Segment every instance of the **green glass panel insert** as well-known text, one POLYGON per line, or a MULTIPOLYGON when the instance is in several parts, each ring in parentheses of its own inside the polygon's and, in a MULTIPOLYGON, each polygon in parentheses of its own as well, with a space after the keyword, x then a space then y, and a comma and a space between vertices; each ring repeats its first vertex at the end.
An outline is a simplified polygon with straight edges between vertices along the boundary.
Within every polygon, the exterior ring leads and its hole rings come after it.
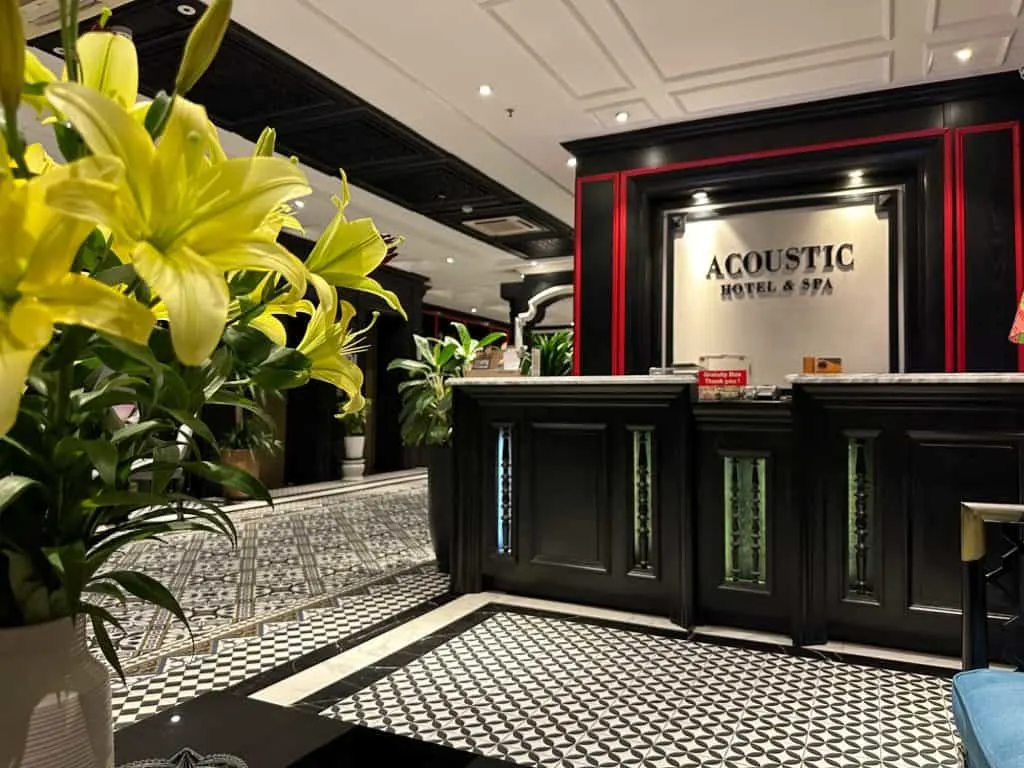
POLYGON ((634 503, 633 526, 634 539, 633 546, 633 568, 637 570, 650 570, 652 566, 653 518, 653 428, 633 428, 633 499, 634 503))
POLYGON ((847 485, 846 590, 848 595, 859 596, 870 596, 874 594, 871 544, 873 539, 874 519, 874 439, 850 437, 847 441, 847 485))
POLYGON ((725 583, 755 585, 765 585, 768 567, 766 540, 766 481, 767 459, 763 457, 746 457, 726 456, 724 460, 724 478, 725 500, 724 515, 725 583))

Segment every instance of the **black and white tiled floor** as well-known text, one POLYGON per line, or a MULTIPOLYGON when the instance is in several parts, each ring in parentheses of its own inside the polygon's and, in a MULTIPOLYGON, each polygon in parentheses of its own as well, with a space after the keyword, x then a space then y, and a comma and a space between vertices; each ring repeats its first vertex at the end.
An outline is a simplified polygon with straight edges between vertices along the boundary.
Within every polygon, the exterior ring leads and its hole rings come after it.
POLYGON ((124 684, 113 682, 112 699, 115 727, 119 728, 207 692, 230 688, 315 651, 340 647, 347 638, 418 606, 422 606, 446 593, 449 579, 429 565, 390 578, 355 593, 336 598, 333 605, 303 612, 295 619, 260 625, 257 636, 229 638, 216 641, 210 652, 193 656, 171 657, 162 663, 158 673, 127 678, 124 684))
POLYGON ((720 766, 728 768, 875 766, 881 768, 953 768, 961 765, 949 716, 949 683, 945 677, 891 670, 793 654, 724 645, 514 611, 499 611, 324 711, 324 715, 527 765, 552 766, 720 766))
POLYGON ((121 567, 139 567, 161 578, 180 593, 204 640, 194 655, 167 623, 138 619, 121 645, 130 667, 127 685, 114 684, 114 716, 119 728, 210 691, 225 690, 259 699, 522 765, 600 768, 604 766, 754 768, 774 766, 909 768, 960 768, 957 744, 949 718, 949 686, 947 676, 887 668, 830 656, 689 638, 666 621, 497 595, 450 596, 447 579, 431 565, 423 478, 412 477, 396 483, 282 498, 273 511, 247 504, 236 513, 243 545, 237 554, 197 537, 170 552, 130 551, 121 567))
MULTIPOLYGON (((382 577, 433 559, 426 513, 426 481, 419 475, 400 483, 339 489, 306 499, 282 498, 274 507, 241 505, 239 513, 232 512, 238 532, 237 549, 226 538, 203 533, 189 533, 133 545, 119 552, 111 567, 139 570, 161 581, 178 597, 198 645, 245 629, 250 631, 257 622, 329 603, 332 597, 382 577)), ((194 645, 187 629, 165 611, 131 598, 124 607, 109 598, 107 606, 126 629, 112 637, 127 675, 152 671, 155 664, 170 654, 191 654, 194 645)))

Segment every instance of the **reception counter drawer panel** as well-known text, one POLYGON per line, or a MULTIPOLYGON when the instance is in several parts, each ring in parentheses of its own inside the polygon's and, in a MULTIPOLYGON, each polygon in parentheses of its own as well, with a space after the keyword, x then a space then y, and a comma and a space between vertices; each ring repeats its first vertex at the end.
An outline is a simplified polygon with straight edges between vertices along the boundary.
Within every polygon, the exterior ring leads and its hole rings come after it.
POLYGON ((798 561, 798 543, 792 536, 790 487, 792 417, 787 403, 740 403, 695 405, 697 475, 702 481, 696 486, 695 524, 697 617, 699 624, 739 624, 787 634, 791 625, 793 567, 798 561))
MULTIPOLYGON (((681 528, 685 503, 684 478, 688 475, 684 447, 688 392, 684 383, 657 399, 642 391, 634 398, 612 398, 604 402, 558 400, 557 406, 517 392, 515 405, 481 399, 457 398, 457 417, 470 414, 482 439, 475 454, 485 481, 478 495, 468 483, 461 489, 458 516, 481 519, 479 586, 591 602, 629 609, 680 616, 681 528)), ((457 457, 460 468, 475 459, 466 451, 457 457)))
MULTIPOLYGON (((542 423, 529 424, 526 431, 530 445, 532 482, 529 487, 529 500, 524 506, 523 528, 528 537, 524 551, 532 564, 561 568, 585 569, 597 574, 612 574, 612 511, 622 514, 621 505, 612 503, 612 469, 609 452, 609 424, 542 423), (572 462, 559 461, 558 457, 574 457, 572 462)), ((621 433, 614 436, 621 439, 625 436, 621 433)))

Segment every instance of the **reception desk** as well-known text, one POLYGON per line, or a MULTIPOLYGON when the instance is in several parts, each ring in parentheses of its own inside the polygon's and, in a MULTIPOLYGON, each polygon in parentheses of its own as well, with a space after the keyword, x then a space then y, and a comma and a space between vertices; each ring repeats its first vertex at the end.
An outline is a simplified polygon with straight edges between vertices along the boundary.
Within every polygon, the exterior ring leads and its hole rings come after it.
MULTIPOLYGON (((791 377, 791 395, 777 401, 698 402, 694 381, 683 377, 588 377, 462 380, 455 383, 454 411, 455 518, 453 548, 453 587, 462 593, 491 589, 665 615, 683 626, 718 624, 784 633, 800 644, 842 640, 952 654, 960 648, 959 506, 961 501, 1020 502, 1024 467, 1024 374, 922 374, 906 375, 791 377)), ((994 563, 1007 548, 995 532, 989 547, 994 563)), ((1008 606, 998 593, 988 601, 994 615, 1008 606)), ((993 619, 993 646, 1000 644, 1001 623, 993 619)))

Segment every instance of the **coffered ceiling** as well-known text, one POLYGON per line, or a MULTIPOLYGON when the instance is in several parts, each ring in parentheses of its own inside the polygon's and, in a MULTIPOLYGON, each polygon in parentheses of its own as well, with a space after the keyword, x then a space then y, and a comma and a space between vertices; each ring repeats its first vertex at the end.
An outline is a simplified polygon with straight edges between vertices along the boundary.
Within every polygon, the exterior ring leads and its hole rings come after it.
MULTIPOLYGON (((210 74, 204 101, 225 96, 210 83, 223 74, 224 85, 246 95, 218 105, 217 121, 248 139, 267 120, 278 124, 285 147, 325 176, 338 164, 351 166, 363 200, 411 211, 415 225, 456 236, 463 253, 456 271, 439 254, 411 258, 410 268, 430 273, 435 285, 431 302, 463 309, 501 306, 496 286, 518 270, 564 266, 571 236, 574 172, 562 140, 854 93, 1009 69, 1024 65, 1022 0, 410 0, 235 0, 234 18, 244 30, 225 45, 223 71, 210 74), (466 218, 520 214, 550 231, 513 242, 467 230, 466 218), (306 66, 302 84, 283 76, 273 46, 306 66), (469 281, 490 281, 470 291, 469 281), (252 44, 259 37, 273 47, 252 44)), ((198 0, 134 0, 114 15, 130 17, 157 74, 174 60, 190 20, 166 21, 198 0), (161 13, 163 32, 146 25, 161 13)), ((57 0, 29 0, 39 6, 57 0)))
POLYGON ((573 172, 560 142, 571 138, 897 86, 1024 66, 1024 41, 1016 33, 1021 23, 1022 0, 437 0, 237 0, 236 17, 253 31, 292 53, 410 127, 564 221, 571 222, 573 172), (478 94, 482 83, 493 89, 490 97, 478 94), (972 55, 964 62, 956 55, 967 48, 972 55), (629 114, 624 124, 615 120, 620 111, 629 114))

